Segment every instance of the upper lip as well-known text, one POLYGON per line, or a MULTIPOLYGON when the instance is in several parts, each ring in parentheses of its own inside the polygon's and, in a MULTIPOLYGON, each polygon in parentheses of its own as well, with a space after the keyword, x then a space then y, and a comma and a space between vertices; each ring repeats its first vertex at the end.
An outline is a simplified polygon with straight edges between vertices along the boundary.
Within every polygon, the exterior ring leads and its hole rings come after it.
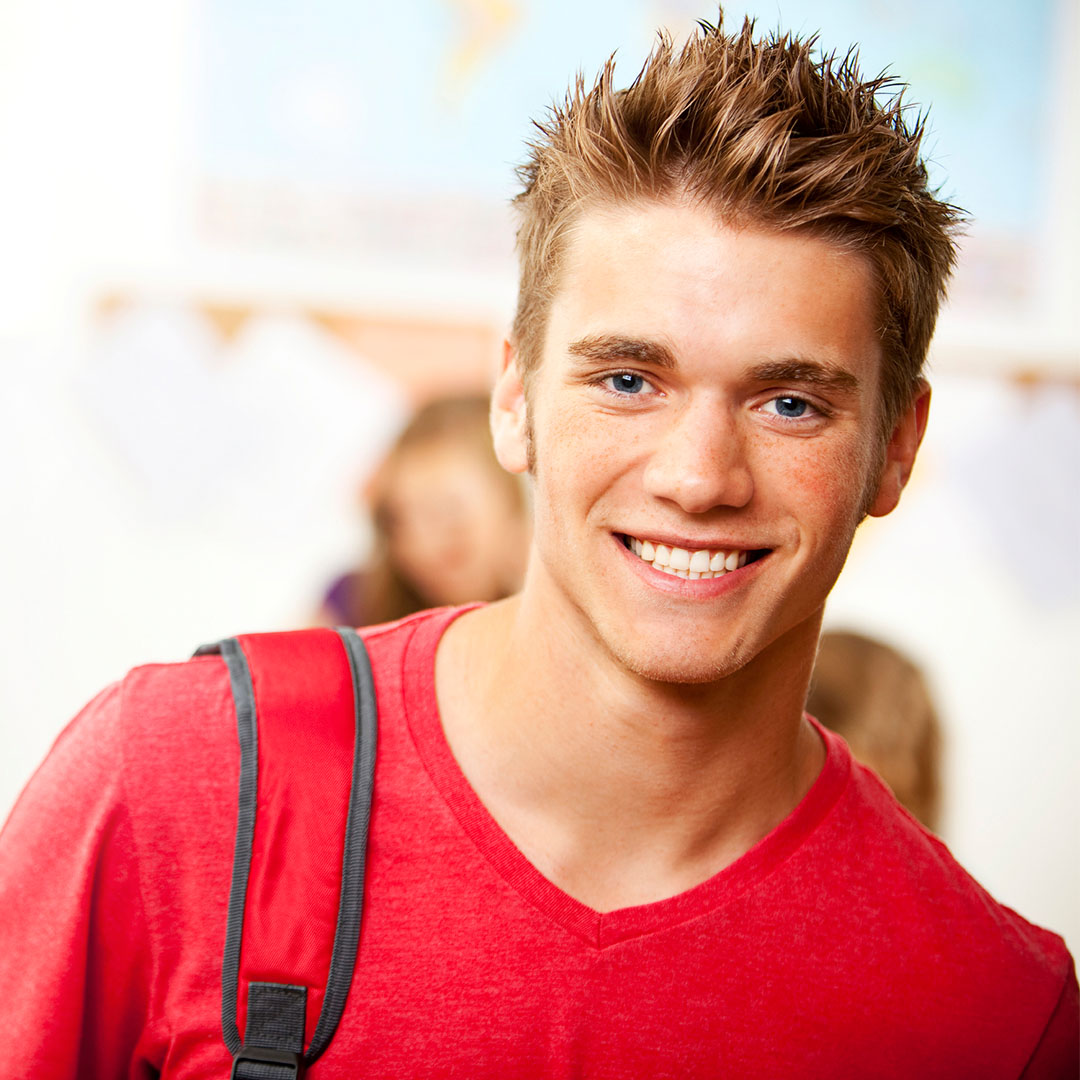
POLYGON ((769 546, 756 542, 746 542, 712 538, 706 539, 689 539, 685 537, 679 537, 659 531, 655 532, 647 531, 637 532, 626 531, 618 533, 618 535, 661 544, 669 548, 676 547, 691 551, 700 550, 746 551, 763 550, 769 546))

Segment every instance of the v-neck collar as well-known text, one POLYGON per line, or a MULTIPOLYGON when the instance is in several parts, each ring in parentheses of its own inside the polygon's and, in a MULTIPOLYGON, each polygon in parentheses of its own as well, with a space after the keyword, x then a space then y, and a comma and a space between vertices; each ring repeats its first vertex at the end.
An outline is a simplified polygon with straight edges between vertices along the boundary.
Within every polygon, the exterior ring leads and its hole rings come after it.
POLYGON ((445 738, 435 695, 434 655, 439 639, 452 621, 471 607, 444 609, 418 622, 402 656, 403 690, 406 718, 422 763, 466 835, 489 863, 523 898, 559 925, 597 948, 660 931, 706 914, 756 885, 793 854, 816 829, 842 794, 851 772, 851 756, 844 743, 811 719, 826 745, 826 761, 816 781, 789 815, 746 853, 712 877, 674 897, 601 914, 567 894, 536 870, 492 817, 463 774, 445 738))

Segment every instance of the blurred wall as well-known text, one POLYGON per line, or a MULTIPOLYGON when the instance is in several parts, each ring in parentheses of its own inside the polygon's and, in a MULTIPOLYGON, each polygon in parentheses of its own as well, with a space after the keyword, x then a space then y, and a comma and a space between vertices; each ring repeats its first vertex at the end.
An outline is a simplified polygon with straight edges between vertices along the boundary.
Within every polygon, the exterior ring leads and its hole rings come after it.
MULTIPOLYGON (((415 402, 446 388, 484 384, 514 304, 510 169, 528 125, 580 64, 591 73, 617 45, 629 79, 660 22, 679 32, 715 9, 679 3, 415 2, 364 12, 365 5, 121 0, 11 0, 0 8, 0 365, 0 499, 4 505, 0 705, 0 814, 78 705, 136 662, 180 659, 206 639, 304 621, 325 581, 367 542, 354 508, 356 490, 415 402)), ((934 346, 935 398, 924 455, 899 514, 864 525, 829 609, 829 623, 878 634, 921 660, 941 701, 947 737, 945 835, 960 860, 1001 899, 1080 945, 1080 725, 1070 678, 1080 644, 1077 517, 1080 307, 1076 300, 1080 226, 1070 180, 1077 174, 1076 3, 929 5, 831 3, 779 5, 787 23, 803 31, 822 24, 827 42, 862 40, 868 68, 896 59, 919 101, 935 103, 934 168, 947 194, 976 214, 953 296, 934 346)), ((777 8, 761 6, 762 26, 775 25, 777 8)))

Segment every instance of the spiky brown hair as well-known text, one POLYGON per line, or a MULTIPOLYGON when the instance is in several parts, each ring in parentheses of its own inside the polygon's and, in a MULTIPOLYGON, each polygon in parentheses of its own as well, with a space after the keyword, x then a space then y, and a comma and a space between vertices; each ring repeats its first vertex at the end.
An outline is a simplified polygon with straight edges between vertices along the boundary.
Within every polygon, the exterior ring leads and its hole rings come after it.
POLYGON ((590 90, 580 74, 564 100, 536 125, 539 133, 518 173, 524 188, 514 201, 519 214, 520 290, 512 333, 527 387, 540 358, 550 305, 558 287, 570 227, 586 207, 687 195, 715 209, 725 221, 807 232, 863 254, 873 268, 880 297, 879 327, 883 353, 883 428, 888 432, 914 396, 955 256, 955 234, 962 219, 958 208, 935 197, 920 150, 926 122, 903 101, 904 85, 886 74, 863 81, 856 51, 815 57, 817 39, 775 34, 755 40, 753 21, 746 19, 739 35, 724 34, 721 14, 715 26, 705 21, 679 51, 663 31, 637 78, 626 90, 613 89, 614 57, 610 58, 590 90))

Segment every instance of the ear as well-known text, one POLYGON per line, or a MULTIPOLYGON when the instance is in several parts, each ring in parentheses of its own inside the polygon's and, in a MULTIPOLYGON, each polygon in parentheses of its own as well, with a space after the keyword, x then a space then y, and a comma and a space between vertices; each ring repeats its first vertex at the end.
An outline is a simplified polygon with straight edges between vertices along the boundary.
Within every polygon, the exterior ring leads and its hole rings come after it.
POLYGON ((522 378, 520 374, 516 349, 510 341, 504 341, 501 368, 493 389, 491 405, 491 425, 496 458, 504 469, 515 474, 525 473, 528 467, 527 408, 522 378))
POLYGON ((896 506, 910 475, 917 453, 925 432, 929 410, 931 393, 929 385, 920 379, 920 386, 912 403, 899 420, 891 435, 885 451, 885 458, 875 495, 867 511, 870 516, 880 517, 890 513, 896 506))

